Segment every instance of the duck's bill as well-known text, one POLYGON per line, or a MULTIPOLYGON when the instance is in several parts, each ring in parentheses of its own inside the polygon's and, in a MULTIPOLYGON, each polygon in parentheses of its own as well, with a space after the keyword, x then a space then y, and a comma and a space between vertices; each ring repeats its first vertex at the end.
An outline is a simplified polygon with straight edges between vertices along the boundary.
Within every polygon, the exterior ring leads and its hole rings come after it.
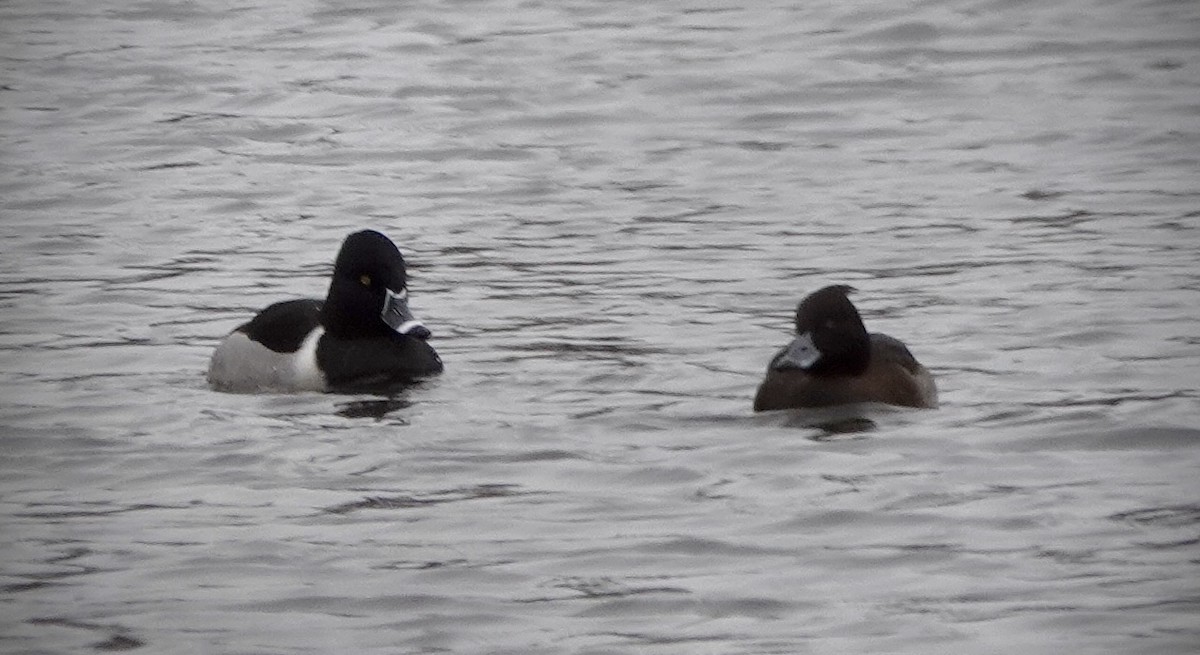
POLYGON ((431 331, 415 318, 408 307, 407 298, 407 289, 403 290, 398 294, 388 289, 386 298, 381 315, 383 322, 398 333, 404 335, 411 336, 422 339, 428 339, 431 335, 431 331))
POLYGON ((816 347, 809 332, 798 336, 781 351, 772 362, 772 367, 777 370, 784 370, 793 369, 808 370, 820 359, 821 353, 816 347))

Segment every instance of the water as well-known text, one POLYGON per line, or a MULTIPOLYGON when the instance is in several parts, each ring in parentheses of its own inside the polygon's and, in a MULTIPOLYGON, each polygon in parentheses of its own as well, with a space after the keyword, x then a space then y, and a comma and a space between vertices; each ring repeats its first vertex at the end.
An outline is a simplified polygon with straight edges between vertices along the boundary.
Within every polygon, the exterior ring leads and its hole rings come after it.
POLYGON ((1200 214, 1200 7, 1191 1, 1035 3, 957 0, 907 3, 385 2, 99 2, 0 4, 0 408, 0 652, 43 653, 127 650, 161 653, 763 653, 960 652, 1185 653, 1200 650, 1200 450, 1198 218, 1200 214), (412 307, 433 331, 447 374, 400 396, 228 395, 207 390, 203 374, 216 340, 270 301, 321 294, 340 238, 363 226, 385 230, 411 260, 412 307), (931 412, 874 408, 853 417, 750 413, 752 393, 802 294, 829 283, 851 283, 869 327, 901 337, 938 378, 943 406, 931 412))

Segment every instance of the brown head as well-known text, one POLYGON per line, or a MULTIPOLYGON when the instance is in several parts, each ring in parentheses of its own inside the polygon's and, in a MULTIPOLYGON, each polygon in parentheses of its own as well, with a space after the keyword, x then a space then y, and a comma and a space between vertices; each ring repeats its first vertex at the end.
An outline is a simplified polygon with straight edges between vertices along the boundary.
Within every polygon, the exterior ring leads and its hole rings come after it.
POLYGON ((809 295, 799 303, 795 317, 796 338, 770 363, 773 370, 798 369, 817 376, 853 376, 862 374, 870 364, 871 347, 870 338, 858 312, 847 296, 854 289, 846 285, 833 285, 821 289, 809 295))

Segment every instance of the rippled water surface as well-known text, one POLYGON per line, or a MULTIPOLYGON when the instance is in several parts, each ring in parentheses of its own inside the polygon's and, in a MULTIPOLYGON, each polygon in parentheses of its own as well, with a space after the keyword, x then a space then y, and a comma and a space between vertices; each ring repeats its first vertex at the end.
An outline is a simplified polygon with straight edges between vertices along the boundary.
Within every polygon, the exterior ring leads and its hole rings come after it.
POLYGON ((1005 0, 888 3, 215 1, 138 2, 0 2, 0 652, 124 651, 167 653, 1184 653, 1200 651, 1200 257, 1200 6, 1190 0, 1033 3, 1005 0), (207 389, 203 374, 216 340, 269 302, 322 294, 339 240, 364 226, 388 232, 411 260, 412 307, 434 331, 447 373, 398 396, 225 395, 207 389), (930 411, 860 408, 816 414, 751 414, 751 396, 802 295, 828 283, 851 283, 868 326, 903 338, 938 377, 943 407, 930 411))

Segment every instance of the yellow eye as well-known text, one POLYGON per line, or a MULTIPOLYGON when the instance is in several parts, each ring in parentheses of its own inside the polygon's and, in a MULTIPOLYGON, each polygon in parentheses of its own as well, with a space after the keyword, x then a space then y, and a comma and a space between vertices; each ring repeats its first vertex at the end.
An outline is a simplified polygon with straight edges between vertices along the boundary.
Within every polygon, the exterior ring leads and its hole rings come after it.
POLYGON ((362 285, 366 286, 370 286, 371 282, 371 277, 365 274, 360 277, 360 281, 362 285))

